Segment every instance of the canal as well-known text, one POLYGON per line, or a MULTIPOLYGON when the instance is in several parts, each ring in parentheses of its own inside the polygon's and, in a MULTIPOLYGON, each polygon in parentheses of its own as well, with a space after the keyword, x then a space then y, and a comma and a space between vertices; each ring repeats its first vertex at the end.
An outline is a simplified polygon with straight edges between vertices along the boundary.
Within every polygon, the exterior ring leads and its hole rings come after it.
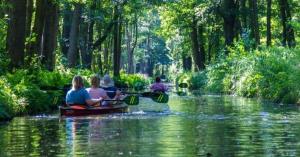
POLYGON ((150 101, 141 102, 141 107, 132 107, 128 113, 84 117, 68 118, 60 118, 58 114, 21 117, 16 117, 10 122, 0 124, 0 156, 15 156, 101 156, 106 157, 110 156, 167 157, 219 156, 300 156, 300 116, 299 107, 295 105, 286 105, 274 104, 254 99, 248 99, 231 96, 209 95, 186 97, 175 96, 170 96, 170 100, 168 104, 154 104, 150 101))

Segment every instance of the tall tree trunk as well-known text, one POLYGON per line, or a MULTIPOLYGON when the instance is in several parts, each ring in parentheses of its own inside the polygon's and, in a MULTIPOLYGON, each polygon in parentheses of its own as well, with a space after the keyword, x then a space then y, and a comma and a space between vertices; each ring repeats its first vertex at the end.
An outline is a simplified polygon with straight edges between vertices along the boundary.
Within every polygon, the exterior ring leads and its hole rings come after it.
MULTIPOLYGON (((93 44, 94 28, 95 23, 94 18, 94 10, 96 6, 96 4, 93 0, 93 3, 91 7, 91 9, 89 13, 90 20, 91 19, 92 19, 88 24, 88 31, 87 35, 88 33, 87 41, 88 39, 87 48, 87 56, 86 60, 88 65, 90 65, 89 68, 91 68, 92 62, 92 58, 93 52, 92 48, 93 44)), ((101 68, 102 70, 102 67, 101 68)))
POLYGON ((36 12, 35 17, 36 19, 34 25, 33 32, 34 32, 36 36, 36 40, 34 44, 33 54, 37 54, 39 55, 41 54, 42 42, 42 36, 44 31, 45 19, 45 12, 46 0, 38 0, 40 1, 36 1, 36 12))
POLYGON ((260 43, 259 27, 258 20, 258 13, 257 0, 249 0, 250 17, 250 30, 251 28, 250 36, 253 40, 254 38, 255 44, 254 42, 254 47, 257 47, 260 43))
POLYGON ((78 40, 79 28, 81 12, 82 8, 81 4, 75 4, 75 7, 72 19, 72 23, 70 33, 69 43, 70 42, 67 57, 68 55, 68 61, 69 67, 75 67, 77 65, 78 61, 78 49, 77 44, 78 46, 78 40))
POLYGON ((102 59, 101 50, 99 50, 98 57, 97 56, 99 70, 100 75, 103 75, 103 64, 102 59))
POLYGON ((153 76, 154 64, 151 58, 148 58, 147 63, 146 73, 151 77, 153 76))
POLYGON ((43 46, 42 63, 46 68, 47 69, 51 71, 54 70, 55 66, 55 52, 57 40, 58 25, 59 17, 58 12, 59 4, 53 0, 47 0, 46 15, 47 18, 45 18, 45 25, 43 38, 44 42, 43 46))
POLYGON ((214 26, 211 30, 209 37, 208 50, 209 51, 208 54, 208 63, 211 63, 218 55, 220 47, 220 40, 222 32, 220 27, 214 26))
POLYGON ((192 67, 192 57, 184 55, 182 56, 183 62, 183 69, 186 71, 191 71, 192 67))
MULTIPOLYGON (((222 15, 223 17, 224 22, 223 27, 224 27, 225 45, 228 46, 232 46, 234 39, 235 31, 234 31, 236 19, 236 5, 234 0, 224 0, 223 7, 222 15)), ((229 52, 227 51, 226 51, 227 53, 229 52)))
POLYGON ((137 44, 138 33, 137 18, 138 17, 135 17, 136 21, 135 19, 134 26, 132 27, 129 26, 131 25, 127 25, 126 30, 127 39, 126 46, 127 44, 128 61, 128 70, 127 70, 129 74, 133 74, 134 72, 134 65, 133 61, 134 57, 133 56, 134 50, 137 44), (134 31, 135 38, 134 40, 132 39, 133 33, 134 31), (130 28, 130 32, 129 30, 130 28))
POLYGON ((279 0, 280 9, 281 15, 281 20, 283 28, 282 35, 282 45, 285 46, 288 44, 289 47, 295 47, 296 45, 294 31, 290 23, 291 21, 291 12, 288 1, 286 0, 279 0))
MULTIPOLYGON (((153 74, 154 64, 151 57, 146 57, 148 58, 144 58, 142 62, 142 67, 141 67, 143 71, 143 73, 149 74, 147 75, 151 77, 153 76, 153 74)), ((145 57, 146 55, 150 56, 153 53, 151 48, 152 44, 151 36, 150 32, 150 28, 148 27, 147 37, 146 46, 145 57)))
POLYGON ((62 37, 61 46, 63 55, 65 56, 63 57, 67 57, 69 46, 69 39, 71 30, 72 16, 72 12, 71 7, 69 3, 65 3, 64 5, 63 16, 63 20, 62 37))
POLYGON ((208 44, 208 53, 207 57, 208 55, 208 60, 207 60, 209 64, 212 60, 212 54, 214 51, 213 52, 215 45, 215 41, 216 43, 218 39, 215 38, 218 32, 217 32, 215 28, 211 28, 210 31, 209 35, 208 39, 209 37, 208 44))
POLYGON ((127 54, 128 54, 127 57, 128 67, 127 71, 128 73, 132 73, 133 65, 133 54, 130 52, 132 52, 131 48, 132 49, 131 45, 132 39, 132 29, 128 28, 131 26, 127 23, 125 28, 126 32, 126 38, 127 36, 126 40, 127 54))
POLYGON ((29 37, 31 32, 32 15, 33 11, 33 0, 27 0, 27 4, 26 17, 26 37, 29 37))
POLYGON ((287 21, 286 13, 285 2, 287 0, 279 0, 280 11, 281 15, 282 29, 283 29, 282 32, 282 45, 285 46, 287 45, 287 21))
MULTIPOLYGON (((101 51, 102 53, 102 41, 98 47, 99 52, 97 54, 97 58, 96 56, 97 60, 98 65, 97 65, 99 69, 100 74, 102 75, 103 73, 103 65, 101 51)), ((97 27, 98 29, 98 35, 101 36, 102 36, 102 24, 100 23, 99 22, 97 27)))
POLYGON ((240 10, 239 11, 240 5, 241 5, 239 1, 236 1, 236 9, 237 7, 236 12, 237 10, 236 15, 235 29, 234 33, 235 31, 235 37, 238 42, 240 35, 242 35, 242 24, 240 18, 239 18, 242 14, 240 10))
POLYGON ((114 39, 113 35, 111 35, 108 47, 109 47, 108 59, 108 63, 107 68, 108 66, 108 72, 112 70, 113 70, 113 63, 114 49, 114 45, 113 47, 114 43, 114 39))
POLYGON ((194 16, 191 27, 191 31, 190 35, 192 44, 193 56, 193 58, 195 66, 195 71, 200 71, 198 70, 204 69, 204 63, 202 62, 202 58, 204 58, 201 53, 202 53, 201 50, 199 43, 198 36, 197 26, 197 22, 194 16))
POLYGON ((87 58, 86 57, 87 64, 90 66, 87 68, 90 68, 92 64, 91 62, 92 62, 93 49, 92 48, 93 43, 94 29, 93 30, 95 22, 93 21, 91 21, 88 25, 88 37, 87 41, 88 39, 87 52, 86 56, 87 58))
POLYGON ((9 10, 9 16, 10 18, 8 26, 7 39, 8 52, 10 56, 11 62, 10 64, 11 68, 19 68, 23 66, 24 62, 24 50, 25 46, 26 26, 26 0, 9 0, 8 3, 12 6, 9 10))
POLYGON ((198 27, 198 31, 199 39, 198 37, 199 45, 200 50, 199 48, 200 54, 199 53, 200 59, 200 64, 199 62, 200 68, 199 66, 200 70, 206 69, 205 68, 205 50, 204 46, 205 44, 204 37, 203 33, 204 35, 204 28, 203 24, 199 24, 201 25, 198 27))
POLYGON ((289 47, 295 47, 296 43, 295 40, 294 31, 290 23, 291 19, 291 10, 289 6, 289 4, 287 0, 279 0, 280 9, 281 15, 281 20, 283 28, 282 34, 283 38, 282 41, 282 45, 285 46, 288 44, 289 47))
POLYGON ((152 76, 153 73, 151 67, 150 68, 151 64, 151 59, 150 57, 146 58, 147 54, 149 57, 152 52, 151 47, 151 39, 150 28, 147 29, 149 29, 147 33, 146 46, 146 50, 144 54, 144 57, 141 62, 141 69, 142 73, 145 73, 149 75, 150 76, 152 76))
POLYGON ((267 40, 266 42, 267 46, 271 46, 272 39, 271 36, 271 21, 272 9, 271 11, 272 4, 272 0, 267 0, 267 40))
POLYGON ((104 68, 103 66, 104 70, 104 73, 108 73, 109 65, 109 49, 110 45, 109 47, 110 41, 110 39, 108 40, 104 43, 104 57, 103 55, 104 59, 104 68))
POLYGON ((47 0, 37 0, 36 3, 35 19, 31 38, 35 38, 36 39, 28 44, 29 49, 27 50, 28 54, 28 63, 30 63, 34 55, 38 55, 39 56, 42 52, 43 38, 42 38, 44 30, 45 22, 45 12, 46 8, 45 7, 47 2, 45 1, 47 0))
POLYGON ((115 71, 118 71, 118 74, 114 76, 120 77, 118 76, 120 76, 121 60, 121 55, 122 51, 121 47, 122 43, 122 33, 123 35, 122 30, 122 24, 123 18, 122 20, 122 15, 120 15, 118 25, 118 45, 117 47, 118 55, 117 59, 118 57, 117 61, 118 65, 118 70, 115 71))
MULTIPOLYGON (((27 0, 27 4, 26 8, 27 6, 26 13, 26 30, 25 35, 26 33, 26 38, 24 39, 29 39, 29 41, 30 41, 32 37, 31 30, 32 22, 33 6, 33 0, 27 0)), ((29 50, 30 52, 30 44, 31 44, 30 42, 26 42, 25 45, 25 56, 30 56, 31 51, 30 53, 29 50)))
POLYGON ((81 19, 79 31, 79 44, 78 44, 80 52, 81 58, 80 56, 82 65, 84 68, 88 68, 90 67, 90 63, 91 63, 88 59, 88 23, 86 23, 81 19))
POLYGON ((119 13, 118 6, 116 6, 115 9, 115 16, 118 16, 117 24, 115 24, 114 29, 114 54, 113 58, 114 62, 113 62, 114 64, 113 73, 115 77, 119 77, 120 75, 120 67, 121 51, 121 34, 122 26, 121 22, 122 20, 121 15, 117 15, 121 13, 119 13))
POLYGON ((247 19, 248 10, 246 6, 246 1, 248 0, 240 0, 240 8, 241 22, 241 26, 243 30, 248 28, 247 19))

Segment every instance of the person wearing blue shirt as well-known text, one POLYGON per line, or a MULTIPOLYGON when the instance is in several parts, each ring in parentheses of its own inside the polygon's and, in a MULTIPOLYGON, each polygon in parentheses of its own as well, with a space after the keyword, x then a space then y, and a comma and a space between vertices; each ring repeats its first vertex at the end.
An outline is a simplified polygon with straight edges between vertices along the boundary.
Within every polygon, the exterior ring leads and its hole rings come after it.
POLYGON ((92 105, 96 105, 100 103, 102 99, 91 99, 87 91, 84 87, 83 80, 81 76, 77 75, 76 77, 75 75, 72 81, 72 89, 71 89, 67 92, 66 99, 66 104, 69 105, 87 105, 85 104, 92 106, 92 105))

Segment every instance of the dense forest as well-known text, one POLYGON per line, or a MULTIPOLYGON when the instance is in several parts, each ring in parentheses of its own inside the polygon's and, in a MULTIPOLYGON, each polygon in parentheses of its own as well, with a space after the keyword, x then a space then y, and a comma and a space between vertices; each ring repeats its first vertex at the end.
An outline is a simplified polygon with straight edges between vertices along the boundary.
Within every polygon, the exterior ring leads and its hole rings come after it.
POLYGON ((250 97, 259 97, 277 102, 290 103, 299 103, 300 93, 300 50, 299 46, 300 22, 300 0, 160 0, 1 0, 0 5, 0 106, 6 114, 20 114, 26 112, 39 112, 49 108, 49 102, 43 101, 45 97, 50 97, 39 90, 42 85, 62 86, 70 81, 74 74, 80 74, 89 77, 93 72, 102 76, 107 73, 111 74, 122 83, 127 83, 130 87, 139 84, 147 84, 147 79, 156 76, 166 76, 169 81, 180 82, 187 82, 190 89, 200 89, 207 92, 233 94, 250 97), (42 98, 36 98, 37 92, 42 98), (48 104, 47 107, 38 104, 48 104))

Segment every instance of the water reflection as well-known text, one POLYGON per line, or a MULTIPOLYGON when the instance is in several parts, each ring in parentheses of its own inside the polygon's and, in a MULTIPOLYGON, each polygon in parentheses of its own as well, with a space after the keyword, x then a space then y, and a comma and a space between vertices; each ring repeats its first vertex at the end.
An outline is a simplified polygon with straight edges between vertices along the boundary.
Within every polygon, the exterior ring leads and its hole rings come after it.
POLYGON ((61 119, 57 116, 50 116, 28 117, 15 118, 12 122, 0 125, 0 156, 164 156, 168 157, 179 156, 205 156, 209 155, 216 156, 300 156, 299 150, 300 142, 299 107, 292 105, 279 105, 262 102, 251 99, 246 99, 229 96, 220 96, 208 95, 206 96, 193 97, 189 96, 184 97, 172 96, 167 110, 159 112, 150 112, 139 110, 128 113, 86 117, 70 118, 65 118, 61 119))

